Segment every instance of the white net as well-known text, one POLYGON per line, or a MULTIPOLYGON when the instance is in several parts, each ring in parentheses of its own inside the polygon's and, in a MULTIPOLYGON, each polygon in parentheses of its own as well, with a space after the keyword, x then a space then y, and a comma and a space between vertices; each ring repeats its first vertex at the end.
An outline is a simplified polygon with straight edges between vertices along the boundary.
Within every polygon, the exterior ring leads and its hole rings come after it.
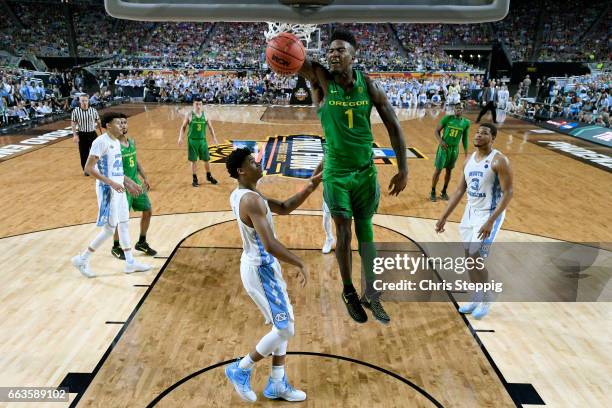
POLYGON ((280 33, 283 32, 289 32, 295 35, 304 42, 307 50, 320 49, 320 40, 313 40, 313 34, 319 30, 316 24, 299 24, 279 22, 267 22, 268 28, 264 33, 267 42, 269 41, 280 33))

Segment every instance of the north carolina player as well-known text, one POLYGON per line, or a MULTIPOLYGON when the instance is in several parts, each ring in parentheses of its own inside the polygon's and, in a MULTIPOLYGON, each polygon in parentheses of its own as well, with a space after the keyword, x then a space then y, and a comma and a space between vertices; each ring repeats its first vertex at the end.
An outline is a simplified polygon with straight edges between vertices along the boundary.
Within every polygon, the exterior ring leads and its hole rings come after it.
MULTIPOLYGON (((466 257, 475 258, 479 257, 487 258, 490 247, 503 223, 506 209, 513 195, 513 179, 512 170, 508 159, 501 153, 492 147, 498 129, 492 124, 486 123, 481 125, 474 137, 474 145, 477 149, 465 163, 462 179, 457 189, 450 198, 448 205, 435 227, 437 233, 444 232, 444 227, 447 219, 458 204, 467 190, 468 200, 460 226, 460 233, 465 246, 466 257)), ((471 302, 460 307, 459 312, 467 314, 471 313, 474 318, 481 319, 488 313, 491 297, 490 293, 476 292, 473 296, 471 302)), ((469 270, 470 278, 473 282, 483 283, 488 281, 488 272, 486 268, 469 270)))
POLYGON ((289 214, 307 199, 321 181, 321 173, 313 175, 306 188, 283 202, 273 199, 263 197, 256 189, 257 182, 262 176, 261 167, 255 160, 248 148, 235 149, 229 156, 226 165, 230 176, 238 180, 238 188, 231 193, 230 200, 231 207, 236 217, 243 244, 240 269, 241 278, 245 289, 264 316, 267 323, 273 323, 273 329, 262 338, 251 352, 241 359, 227 366, 225 370, 226 375, 242 399, 249 402, 255 402, 257 398, 250 385, 252 369, 255 363, 272 354, 272 369, 268 384, 263 393, 266 398, 293 401, 304 401, 307 395, 302 391, 294 389, 287 381, 284 367, 288 340, 294 335, 294 315, 278 260, 284 261, 299 268, 297 275, 302 287, 306 284, 307 268, 303 261, 284 247, 276 238, 272 217, 272 211, 279 214, 289 214))
POLYGON ((92 144, 85 167, 85 171, 96 179, 96 191, 98 199, 99 211, 97 225, 103 229, 84 252, 72 258, 72 264, 85 276, 90 278, 97 276, 89 269, 89 260, 92 254, 108 239, 113 236, 114 230, 118 229, 120 242, 126 261, 124 272, 129 273, 147 271, 152 267, 135 261, 132 254, 128 227, 129 211, 126 189, 136 197, 143 192, 140 186, 124 175, 122 156, 119 139, 122 134, 127 123, 125 114, 114 112, 110 112, 103 116, 101 123, 107 132, 99 136, 92 144))

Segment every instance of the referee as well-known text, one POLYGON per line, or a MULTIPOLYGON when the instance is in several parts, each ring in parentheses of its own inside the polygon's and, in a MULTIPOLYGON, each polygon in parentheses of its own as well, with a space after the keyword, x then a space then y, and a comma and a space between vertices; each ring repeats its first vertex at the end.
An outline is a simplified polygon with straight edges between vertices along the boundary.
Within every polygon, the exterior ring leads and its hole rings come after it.
POLYGON ((93 142, 97 136, 96 127, 101 128, 101 124, 99 115, 95 108, 89 106, 89 96, 85 94, 80 96, 79 97, 79 106, 74 109, 71 116, 73 137, 73 142, 78 143, 81 163, 83 170, 87 160, 90 149, 93 142))

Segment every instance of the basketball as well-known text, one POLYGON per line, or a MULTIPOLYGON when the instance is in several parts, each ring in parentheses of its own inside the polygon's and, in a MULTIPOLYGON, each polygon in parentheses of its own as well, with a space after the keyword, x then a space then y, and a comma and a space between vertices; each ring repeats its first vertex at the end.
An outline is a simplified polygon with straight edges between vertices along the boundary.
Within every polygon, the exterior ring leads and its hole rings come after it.
POLYGON ((283 32, 273 38, 268 42, 266 50, 266 61, 270 68, 275 72, 282 75, 288 75, 297 73, 303 64, 306 54, 305 48, 302 43, 294 34, 283 32))

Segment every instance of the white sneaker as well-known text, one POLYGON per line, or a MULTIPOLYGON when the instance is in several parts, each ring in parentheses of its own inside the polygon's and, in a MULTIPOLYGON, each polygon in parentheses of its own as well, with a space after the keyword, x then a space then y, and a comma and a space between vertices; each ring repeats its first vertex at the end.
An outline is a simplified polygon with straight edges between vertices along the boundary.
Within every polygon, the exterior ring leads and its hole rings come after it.
POLYGON ((281 381, 275 381, 269 378, 268 384, 263 393, 264 396, 269 399, 282 399, 287 401, 294 402, 304 401, 307 397, 305 392, 296 389, 288 383, 285 375, 281 381))
POLYGON ((148 271, 153 268, 152 267, 151 265, 139 263, 138 261, 134 260, 134 262, 130 263, 126 262, 125 265, 124 271, 126 274, 130 274, 136 272, 144 272, 148 271))
POLYGON ((71 260, 72 264, 78 269, 81 274, 88 278, 92 278, 96 276, 96 274, 90 270, 89 265, 89 260, 85 259, 79 254, 79 255, 74 256, 71 260))
POLYGON ((332 238, 327 238, 323 246, 322 251, 323 254, 327 254, 331 252, 332 247, 335 243, 335 240, 332 238))

